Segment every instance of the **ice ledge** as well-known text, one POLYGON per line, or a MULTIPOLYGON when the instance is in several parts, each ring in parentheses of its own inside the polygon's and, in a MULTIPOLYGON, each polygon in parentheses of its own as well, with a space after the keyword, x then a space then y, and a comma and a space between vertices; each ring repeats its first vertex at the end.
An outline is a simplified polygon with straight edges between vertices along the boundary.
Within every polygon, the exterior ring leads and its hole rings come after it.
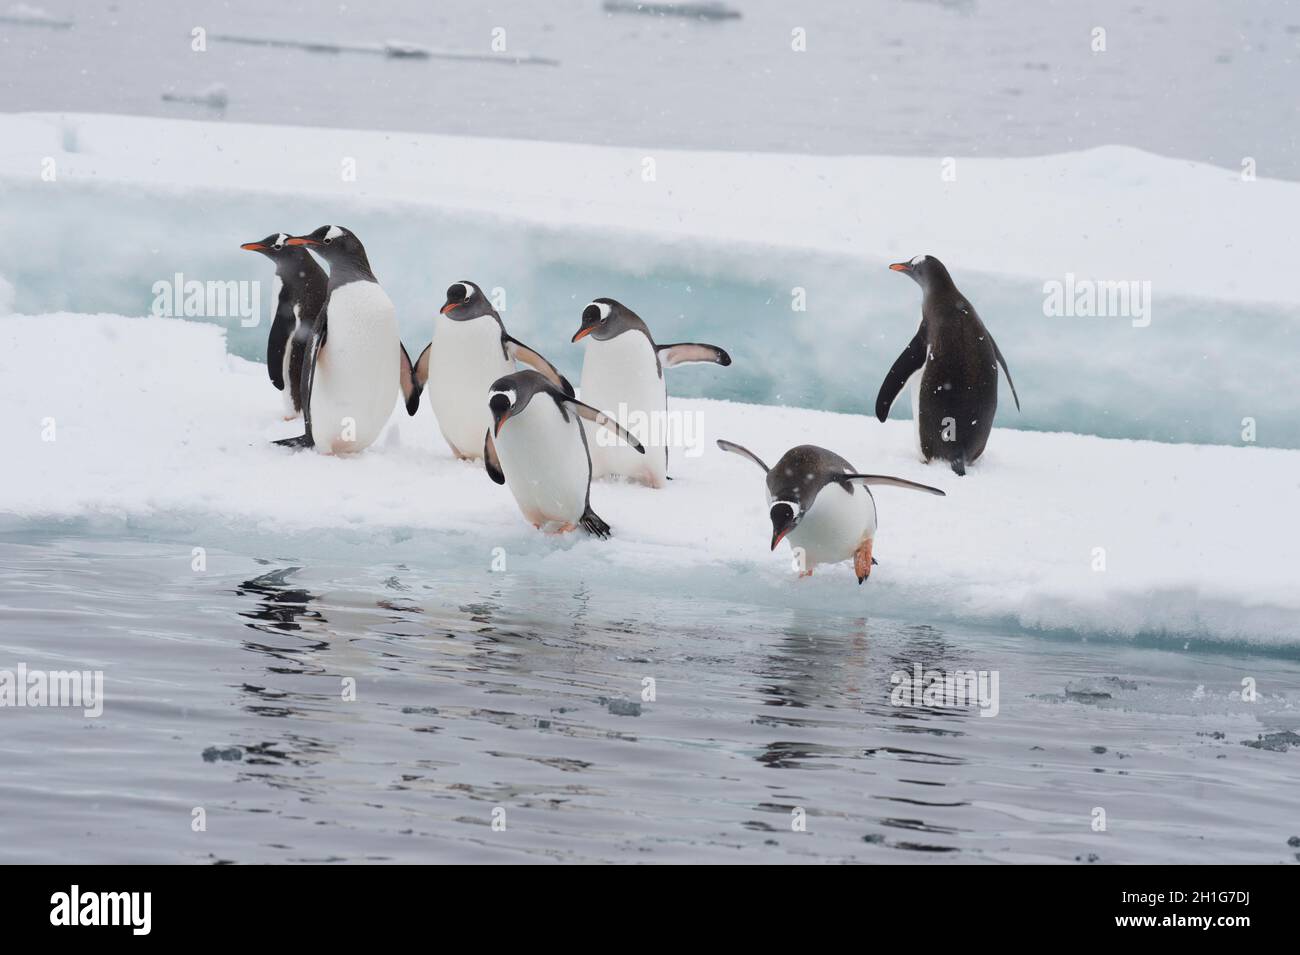
POLYGON ((0 114, 0 181, 39 183, 44 160, 55 160, 59 185, 113 184, 146 190, 195 189, 333 197, 347 202, 414 203, 578 230, 630 233, 683 242, 794 249, 882 263, 929 251, 962 269, 1049 281, 1071 273, 1100 280, 1151 281, 1153 294, 1294 305, 1290 225, 1300 213, 1300 183, 1268 180, 1265 160, 1253 182, 1230 170, 1114 146, 1067 154, 1015 159, 957 159, 952 181, 943 176, 943 157, 837 157, 644 149, 402 133, 271 126, 92 114, 0 114), (343 181, 343 159, 355 160, 356 181, 343 181))
POLYGON ((488 568, 493 547, 503 547, 517 566, 643 591, 712 593, 798 613, 800 608, 1016 626, 1031 630, 1131 636, 1141 634, 1300 647, 1299 539, 1291 526, 1300 510, 1300 451, 1111 440, 1070 434, 994 430, 986 457, 963 479, 915 460, 909 424, 817 411, 700 400, 672 402, 672 408, 698 413, 702 456, 673 455, 674 481, 662 492, 603 482, 592 490, 593 507, 615 527, 613 541, 544 538, 524 523, 507 491, 493 484, 479 467, 451 460, 427 406, 412 420, 398 413, 375 448, 351 460, 284 452, 266 443, 299 427, 278 421, 280 402, 262 367, 227 355, 220 327, 167 319, 57 314, 0 318, 0 438, 6 449, 0 520, 8 530, 54 521, 129 522, 137 532, 187 525, 199 546, 242 530, 274 535, 292 553, 295 540, 337 528, 340 541, 427 539, 430 567, 447 560, 488 568), (760 473, 750 464, 712 448, 717 436, 739 441, 772 459, 790 445, 811 441, 836 449, 863 470, 896 474, 945 488, 944 499, 884 488, 878 490, 880 568, 859 588, 847 566, 820 568, 812 580, 795 580, 784 548, 772 555, 760 473))

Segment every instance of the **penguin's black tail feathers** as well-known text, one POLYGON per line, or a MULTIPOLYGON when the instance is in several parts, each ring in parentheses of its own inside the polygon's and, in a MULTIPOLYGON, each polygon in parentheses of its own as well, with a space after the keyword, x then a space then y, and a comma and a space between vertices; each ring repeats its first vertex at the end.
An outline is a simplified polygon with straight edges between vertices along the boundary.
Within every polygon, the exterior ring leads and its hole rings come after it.
POLYGON ((297 450, 314 447, 314 442, 309 434, 304 434, 299 436, 277 440, 273 442, 274 445, 297 450))
POLYGON ((592 511, 589 504, 580 520, 580 524, 585 531, 594 536, 601 539, 608 539, 611 534, 611 528, 607 523, 592 511))
POLYGON ((951 467, 954 473, 958 476, 964 476, 966 472, 965 454, 963 453, 954 458, 951 462, 951 467))

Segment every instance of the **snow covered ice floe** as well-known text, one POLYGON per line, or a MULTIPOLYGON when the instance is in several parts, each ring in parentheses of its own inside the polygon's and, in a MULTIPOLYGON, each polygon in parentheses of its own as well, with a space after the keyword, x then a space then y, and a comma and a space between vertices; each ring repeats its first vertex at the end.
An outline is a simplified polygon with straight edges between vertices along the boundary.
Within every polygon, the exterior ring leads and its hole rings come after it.
POLYGON ((1061 280, 1069 272, 1081 277, 1148 280, 1158 294, 1295 305, 1290 257, 1291 224, 1300 208, 1300 183, 1261 178, 1245 183, 1238 172, 1115 146, 1050 156, 1015 159, 961 159, 956 181, 942 179, 938 159, 883 156, 823 156, 606 147, 582 143, 514 142, 462 136, 173 120, 115 115, 0 113, 0 179, 30 184, 45 157, 57 158, 60 185, 123 183, 162 194, 178 188, 276 197, 290 195, 439 207, 584 233, 632 233, 687 242, 692 256, 702 243, 801 250, 887 263, 930 251, 961 271, 1061 280), (341 194, 338 157, 351 157, 363 174, 341 194), (646 156, 655 160, 653 183, 643 180, 646 156), (64 148, 71 129, 78 148, 64 148))
MULTIPOLYGON (((1118 147, 1020 159, 959 159, 956 182, 943 181, 935 158, 724 153, 83 114, 0 114, 0 270, 17 288, 17 308, 32 314, 62 311, 146 314, 159 280, 268 282, 267 264, 237 249, 249 236, 342 222, 362 237, 411 349, 428 342, 430 317, 448 283, 465 277, 507 291, 511 333, 566 367, 579 312, 592 297, 609 294, 638 311, 659 337, 707 333, 736 360, 724 375, 694 369, 674 376, 674 394, 860 413, 916 326, 920 301, 914 286, 885 267, 925 251, 945 261, 1003 349, 1025 403, 1017 414, 1004 387, 1002 424, 1015 428, 1239 445, 1246 416, 1256 420, 1255 441, 1266 447, 1300 447, 1300 390, 1276 386, 1292 378, 1300 309, 1291 284, 1290 225, 1300 213, 1300 183, 1269 180, 1266 162, 1252 183, 1233 171, 1118 147), (1067 283, 1075 279, 1151 282, 1149 318, 1045 316, 1045 282, 1067 283), (355 161, 356 181, 341 180, 340 156, 355 161), (786 359, 796 346, 804 373, 794 376, 786 359), (655 160, 655 181, 643 181, 646 158, 655 160), (794 311, 796 289, 807 311, 794 311)), ((253 360, 265 353, 267 329, 227 322, 229 351, 253 360)))
POLYGON ((1300 590, 1294 586, 1300 547, 1293 516, 1300 511, 1300 451, 1182 445, 995 429, 987 452, 965 479, 916 460, 910 422, 710 400, 670 400, 670 409, 698 413, 701 455, 673 451, 670 486, 660 492, 614 482, 593 484, 592 507, 614 527, 613 540, 544 537, 523 521, 507 491, 490 482, 480 465, 452 460, 426 404, 413 420, 397 407, 386 432, 369 452, 347 459, 284 451, 268 444, 301 426, 279 420, 280 397, 268 383, 265 367, 228 354, 220 327, 171 319, 53 314, 0 318, 0 435, 6 450, 0 497, 0 526, 8 530, 84 521, 121 532, 168 535, 180 528, 198 545, 221 534, 273 533, 282 555, 316 532, 329 532, 345 552, 348 539, 427 538, 427 565, 490 566, 494 547, 509 556, 511 571, 534 571, 652 593, 719 595, 765 604, 1123 637, 1140 635, 1289 647, 1300 645, 1300 590), (837 450, 862 470, 892 474, 942 487, 947 498, 879 488, 878 569, 859 588, 848 564, 820 568, 812 579, 796 579, 785 546, 772 554, 761 475, 752 465, 713 447, 718 436, 740 442, 770 460, 794 444, 812 442, 837 450), (1104 549, 1105 570, 1097 570, 1098 548, 1104 549))

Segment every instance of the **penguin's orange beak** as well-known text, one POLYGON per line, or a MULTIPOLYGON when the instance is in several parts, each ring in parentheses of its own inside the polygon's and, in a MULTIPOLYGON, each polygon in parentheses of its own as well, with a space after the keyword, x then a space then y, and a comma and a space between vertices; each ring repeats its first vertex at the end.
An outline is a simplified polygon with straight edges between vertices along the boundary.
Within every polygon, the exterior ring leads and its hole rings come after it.
POLYGON ((596 325, 592 324, 581 328, 577 331, 570 341, 575 343, 589 334, 595 329, 596 325))
POLYGON ((286 240, 285 244, 292 246, 305 246, 312 247, 322 245, 318 241, 309 237, 292 237, 286 240))
POLYGON ((494 436, 499 436, 501 430, 505 422, 510 416, 510 411, 508 410, 495 422, 494 436))
POLYGON ((266 248, 265 245, 259 242, 242 243, 240 247, 242 250, 253 251, 262 251, 266 248))
POLYGON ((913 272, 913 266, 907 262, 902 262, 900 263, 896 263, 889 265, 890 270, 901 272, 913 272))
POLYGON ((446 302, 440 310, 440 314, 447 314, 464 303, 458 302, 446 302))

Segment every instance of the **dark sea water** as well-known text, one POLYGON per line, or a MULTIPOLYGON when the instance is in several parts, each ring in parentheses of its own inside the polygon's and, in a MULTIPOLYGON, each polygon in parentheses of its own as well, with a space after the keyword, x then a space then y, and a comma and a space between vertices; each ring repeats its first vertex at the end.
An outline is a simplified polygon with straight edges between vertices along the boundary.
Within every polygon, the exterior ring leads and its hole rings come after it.
POLYGON ((306 543, 250 538, 251 557, 211 550, 205 572, 195 573, 183 541, 33 530, 7 533, 0 547, 0 667, 103 670, 105 707, 97 719, 69 709, 0 709, 0 862, 748 862, 1294 862, 1294 794, 1300 750, 1287 749, 1300 700, 1300 661, 1232 647, 1187 650, 974 629, 874 617, 865 591, 861 616, 777 610, 754 601, 640 598, 635 587, 569 576, 553 562, 494 575, 486 569, 448 570, 435 542, 387 543, 321 557, 306 543), (924 669, 998 671, 998 710, 894 705, 892 674, 924 669), (1259 701, 1233 699, 1247 675, 1259 680, 1259 701))

